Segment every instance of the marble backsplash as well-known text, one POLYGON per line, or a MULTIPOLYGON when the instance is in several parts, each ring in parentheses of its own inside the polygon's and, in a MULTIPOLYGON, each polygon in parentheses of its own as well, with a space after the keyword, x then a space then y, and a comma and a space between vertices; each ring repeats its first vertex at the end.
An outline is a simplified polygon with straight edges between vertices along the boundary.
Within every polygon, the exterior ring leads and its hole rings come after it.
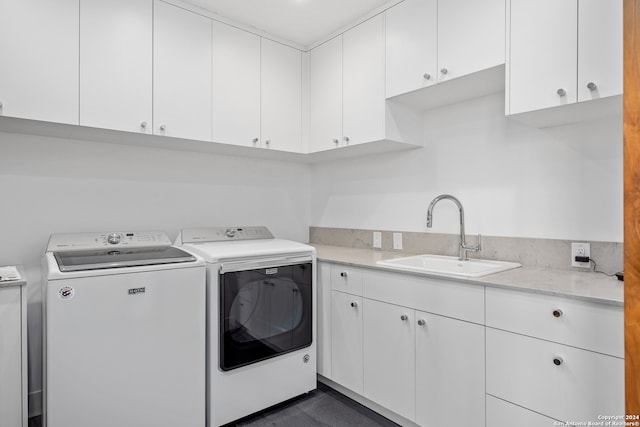
MULTIPOLYGON (((597 264, 597 270, 610 274, 623 270, 623 242, 610 242, 527 238, 487 236, 482 235, 482 250, 476 253, 468 252, 469 258, 478 258, 518 262, 524 266, 553 269, 586 271, 586 269, 571 267, 571 242, 591 243, 591 257, 597 264)), ((309 243, 366 249, 373 249, 373 231, 382 231, 382 251, 393 251, 393 231, 311 227, 309 227, 309 243)), ((409 254, 433 254, 458 256, 459 234, 449 234, 402 231, 403 248, 401 252, 409 254)), ((467 244, 475 245, 477 236, 467 234, 467 244)))

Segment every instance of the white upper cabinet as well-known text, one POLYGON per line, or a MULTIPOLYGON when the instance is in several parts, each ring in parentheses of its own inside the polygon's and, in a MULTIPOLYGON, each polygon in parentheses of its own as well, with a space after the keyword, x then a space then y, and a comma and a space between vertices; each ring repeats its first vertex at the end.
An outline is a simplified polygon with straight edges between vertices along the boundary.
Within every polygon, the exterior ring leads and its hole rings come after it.
POLYGON ((438 5, 437 0, 406 0, 386 11, 386 96, 390 97, 434 84, 437 80, 438 25, 437 14, 438 5))
POLYGON ((383 15, 379 14, 343 34, 343 140, 348 146, 383 139, 385 128, 385 107, 384 26, 383 15))
POLYGON ((267 39, 261 38, 262 52, 261 75, 261 127, 262 147, 284 151, 300 152, 302 147, 302 55, 301 51, 267 39))
POLYGON ((212 20, 208 18, 175 6, 156 0, 154 10, 154 49, 153 65, 154 97, 153 103, 154 109, 153 134, 206 141, 211 141, 212 101, 212 20))
MULTIPOLYGON (((505 61, 505 0, 485 0, 481 2, 473 0, 406 0, 386 11, 386 56, 387 78, 386 96, 391 97, 502 65, 505 61)), ((468 92, 469 96, 482 88, 465 87, 459 90, 468 92)), ((463 99, 465 95, 455 95, 463 99)), ((481 80, 475 84, 483 85, 481 80)))
POLYGON ((623 0, 579 0, 578 17, 578 101, 588 100, 622 94, 623 90, 623 0))
POLYGON ((0 115, 69 124, 78 124, 79 0, 1 0, 0 5, 0 56, 2 63, 0 70, 0 115))
POLYGON ((80 0, 80 125, 133 132, 152 133, 152 74, 153 4, 152 0, 80 0))
POLYGON ((342 60, 342 34, 313 49, 310 54, 309 96, 310 100, 309 115, 310 152, 314 152, 339 147, 342 142, 342 71, 343 67, 342 60))
POLYGON ((438 0, 438 81, 445 81, 499 65, 504 64, 505 60, 505 0, 438 0))
POLYGON ((513 114, 576 102, 577 70, 577 0, 541 0, 533 2, 529 0, 511 0, 510 47, 509 69, 510 95, 510 113, 513 114))
POLYGON ((260 57, 261 44, 259 36, 236 28, 214 20, 213 25, 213 141, 245 146, 256 147, 260 145, 260 57))
POLYGON ((531 113, 518 118, 539 125, 554 125, 621 113, 621 98, 613 96, 622 94, 622 21, 622 0, 543 0, 535 2, 524 0, 510 0, 510 45, 508 58, 506 114, 531 113), (572 108, 546 110, 552 107, 568 106, 572 108), (582 103, 601 98, 602 103, 582 103))

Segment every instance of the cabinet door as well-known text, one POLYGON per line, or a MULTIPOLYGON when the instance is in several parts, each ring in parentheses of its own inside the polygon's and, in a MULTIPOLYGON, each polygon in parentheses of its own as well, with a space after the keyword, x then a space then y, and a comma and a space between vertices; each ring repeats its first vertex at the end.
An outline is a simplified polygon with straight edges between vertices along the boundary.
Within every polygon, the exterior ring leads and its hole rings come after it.
POLYGON ((332 380, 341 385, 359 394, 363 393, 363 346, 362 313, 362 298, 360 297, 336 291, 331 291, 331 323, 332 355, 332 380))
POLYGON ((310 151, 314 152, 339 147, 342 143, 342 50, 342 34, 318 47, 314 48, 310 53, 310 78, 309 83, 310 113, 310 151))
POLYGON ((437 76, 437 34, 438 30, 437 13, 437 0, 406 0, 386 11, 385 33, 386 79, 386 97, 390 97, 425 87, 435 83, 437 76))
POLYGON ((497 398, 487 395, 487 410, 486 425, 492 427, 512 427, 517 420, 517 427, 548 427, 564 425, 564 423, 560 424, 555 420, 497 398))
POLYGON ((624 414, 624 359, 606 355, 503 331, 486 328, 486 392, 497 397, 555 419, 564 420, 597 421, 600 414, 624 414))
POLYGON ((102 0, 81 0, 80 17, 80 125, 135 132, 152 133, 152 23, 153 17, 152 0, 117 0, 106 2, 102 0))
POLYGON ((422 312, 416 312, 416 423, 423 426, 433 427, 451 425, 451 416, 455 414, 456 425, 470 425, 477 426, 484 425, 485 413, 485 362, 484 327, 480 325, 422 312))
POLYGON ((413 420, 415 416, 415 359, 413 310, 404 307, 367 299, 363 300, 364 384, 364 396, 390 410, 408 419, 413 420))
POLYGON ((273 41, 262 38, 261 101, 261 112, 262 116, 261 131, 263 147, 278 150, 297 152, 301 152, 302 144, 302 109, 302 55, 300 51, 273 41))
POLYGON ((343 34, 343 133, 345 141, 351 145, 380 140, 384 138, 385 108, 384 38, 383 15, 380 14, 359 25, 343 34))
POLYGON ((332 378, 331 369, 331 297, 330 264, 324 263, 318 263, 317 272, 316 288, 317 314, 317 364, 318 374, 330 379, 332 378))
POLYGON ((469 74, 505 63, 505 0, 439 0, 438 5, 438 80, 443 81, 469 74))
POLYGON ((246 146, 259 146, 260 130, 260 37, 251 33, 236 28, 217 21, 213 22, 213 141, 246 146))
POLYGON ((27 425, 23 423, 23 406, 22 395, 23 391, 22 376, 22 340, 21 291, 20 287, 6 287, 0 289, 0 384, 0 426, 15 427, 27 425))
POLYGON ((154 78, 154 117, 153 122, 154 134, 205 141, 211 141, 211 78, 212 60, 211 56, 212 28, 211 19, 175 6, 156 0, 154 10, 154 78))
POLYGON ((0 56, 2 63, 0 70, 0 115, 69 124, 78 124, 78 87, 79 75, 78 71, 79 51, 79 0, 2 0, 0 4, 0 56))
POLYGON ((542 109, 576 102, 577 74, 577 0, 542 0, 533 2, 529 0, 511 0, 510 45, 510 69, 507 81, 510 86, 510 114, 542 109), (564 91, 564 95, 559 95, 558 91, 564 91))
POLYGON ((623 72, 623 0, 579 0, 578 31, 578 100, 582 101, 622 94, 623 72), (595 89, 590 89, 591 83, 595 84, 595 89))

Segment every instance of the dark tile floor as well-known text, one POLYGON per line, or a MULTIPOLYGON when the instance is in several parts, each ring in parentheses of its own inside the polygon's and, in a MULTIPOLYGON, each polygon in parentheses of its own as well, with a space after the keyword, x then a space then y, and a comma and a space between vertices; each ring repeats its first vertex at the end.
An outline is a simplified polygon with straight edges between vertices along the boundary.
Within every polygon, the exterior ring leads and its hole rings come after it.
POLYGON ((397 424, 359 404, 351 399, 323 384, 318 383, 318 389, 306 395, 291 400, 259 413, 227 425, 226 427, 265 427, 269 426, 286 427, 366 427, 397 427, 397 424))
MULTIPOLYGON (((397 427, 398 425, 352 400, 323 384, 318 383, 318 389, 306 395, 288 401, 261 412, 227 425, 226 427, 397 427)), ((29 427, 41 427, 40 416, 29 419, 29 427)))

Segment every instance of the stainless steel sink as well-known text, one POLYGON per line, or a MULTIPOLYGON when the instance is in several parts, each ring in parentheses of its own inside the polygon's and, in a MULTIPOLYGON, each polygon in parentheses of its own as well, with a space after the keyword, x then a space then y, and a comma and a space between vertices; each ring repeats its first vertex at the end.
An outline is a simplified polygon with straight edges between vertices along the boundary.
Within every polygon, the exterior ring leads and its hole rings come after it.
POLYGON ((425 254, 421 255, 377 261, 378 265, 389 267, 400 270, 442 274, 447 275, 466 277, 480 277, 520 267, 522 265, 518 263, 478 259, 470 259, 465 261, 461 261, 456 257, 425 254))

